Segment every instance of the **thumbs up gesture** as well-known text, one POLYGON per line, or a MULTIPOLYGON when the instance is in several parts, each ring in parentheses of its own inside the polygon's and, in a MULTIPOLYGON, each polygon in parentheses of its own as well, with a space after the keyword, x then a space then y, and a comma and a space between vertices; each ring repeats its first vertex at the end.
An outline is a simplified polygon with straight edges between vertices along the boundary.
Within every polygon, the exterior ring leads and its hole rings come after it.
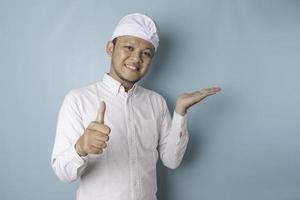
POLYGON ((107 142, 109 139, 110 128, 104 124, 104 118, 106 106, 104 101, 100 101, 99 107, 96 120, 91 122, 88 126, 84 132, 84 133, 78 140, 75 145, 75 148, 77 152, 80 156, 85 156, 89 154, 101 154, 106 147, 107 146, 107 142))

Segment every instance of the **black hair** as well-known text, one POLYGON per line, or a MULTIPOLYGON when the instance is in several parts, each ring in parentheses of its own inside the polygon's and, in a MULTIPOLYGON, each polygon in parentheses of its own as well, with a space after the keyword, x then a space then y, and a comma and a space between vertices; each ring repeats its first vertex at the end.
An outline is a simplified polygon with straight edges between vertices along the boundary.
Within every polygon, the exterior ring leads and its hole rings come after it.
POLYGON ((114 38, 112 41, 113 45, 115 46, 117 39, 118 38, 114 38))

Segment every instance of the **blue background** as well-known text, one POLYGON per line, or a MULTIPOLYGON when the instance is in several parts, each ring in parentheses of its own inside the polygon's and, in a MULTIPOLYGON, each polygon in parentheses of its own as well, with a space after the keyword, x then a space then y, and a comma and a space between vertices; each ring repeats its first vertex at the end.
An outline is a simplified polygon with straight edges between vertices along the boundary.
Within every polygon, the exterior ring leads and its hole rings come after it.
POLYGON ((105 51, 105 46, 117 22, 126 14, 133 12, 144 12, 155 18, 160 28, 161 42, 150 71, 141 84, 162 94, 167 99, 171 112, 178 94, 212 86, 220 86, 223 90, 216 95, 209 97, 189 110, 188 123, 190 135, 190 142, 183 162, 177 170, 169 170, 158 164, 158 199, 169 200, 221 200, 293 200, 300 199, 300 110, 299 106, 300 94, 299 66, 300 62, 300 0, 277 1, 265 0, 225 0, 145 1, 137 0, 129 1, 31 0, 24 1, 0 0, 0 89, 1 93, 0 188, 1 199, 6 200, 22 199, 31 200, 75 199, 75 194, 78 183, 64 184, 58 180, 51 169, 50 160, 55 134, 57 115, 64 96, 71 89, 90 84, 100 79, 109 68, 110 60, 105 51))

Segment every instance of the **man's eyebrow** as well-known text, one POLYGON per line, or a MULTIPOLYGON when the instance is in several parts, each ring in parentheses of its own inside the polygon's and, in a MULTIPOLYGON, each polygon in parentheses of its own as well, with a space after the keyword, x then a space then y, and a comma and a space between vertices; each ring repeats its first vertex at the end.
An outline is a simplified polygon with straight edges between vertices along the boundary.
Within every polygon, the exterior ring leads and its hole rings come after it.
MULTIPOLYGON (((124 46, 129 45, 134 45, 137 43, 130 41, 126 41, 122 43, 124 44, 122 45, 126 45, 124 46)), ((154 50, 150 47, 146 47, 145 50, 150 50, 152 54, 154 54, 154 50)))
POLYGON ((146 48, 146 50, 150 50, 152 54, 153 52, 154 54, 154 50, 151 48, 146 48))

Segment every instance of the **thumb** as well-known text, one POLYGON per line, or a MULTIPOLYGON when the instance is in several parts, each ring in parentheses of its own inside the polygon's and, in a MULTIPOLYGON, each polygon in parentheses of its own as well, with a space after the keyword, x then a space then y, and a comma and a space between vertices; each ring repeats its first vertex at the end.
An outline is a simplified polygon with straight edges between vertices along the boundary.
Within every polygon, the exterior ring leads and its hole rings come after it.
POLYGON ((98 112, 97 115, 96 121, 102 123, 100 124, 104 124, 104 116, 106 108, 106 105, 104 101, 100 101, 99 106, 98 112))

